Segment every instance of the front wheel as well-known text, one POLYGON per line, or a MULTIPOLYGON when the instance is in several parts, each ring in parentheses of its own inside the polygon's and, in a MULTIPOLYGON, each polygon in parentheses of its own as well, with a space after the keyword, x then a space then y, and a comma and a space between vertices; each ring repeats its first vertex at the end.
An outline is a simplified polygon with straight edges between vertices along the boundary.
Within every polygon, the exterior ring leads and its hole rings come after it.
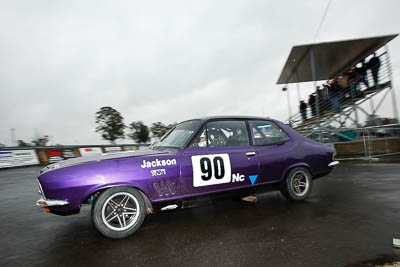
POLYGON ((306 168, 302 167, 297 167, 292 169, 283 181, 282 181, 280 189, 281 193, 287 198, 294 201, 301 201, 306 199, 311 192, 312 186, 312 178, 310 172, 306 168))
POLYGON ((92 213, 91 215, 92 223, 99 232, 105 236, 112 238, 124 238, 134 233, 140 226, 143 222, 145 217, 145 206, 143 198, 140 192, 134 188, 126 187, 115 187, 102 192, 96 200, 92 208, 92 213))

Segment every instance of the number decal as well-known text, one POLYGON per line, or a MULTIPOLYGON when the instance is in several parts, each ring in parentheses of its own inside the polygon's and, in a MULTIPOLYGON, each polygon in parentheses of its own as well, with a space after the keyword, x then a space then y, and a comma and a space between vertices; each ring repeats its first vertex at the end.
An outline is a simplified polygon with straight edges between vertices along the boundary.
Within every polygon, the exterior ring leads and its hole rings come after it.
POLYGON ((217 179, 222 179, 224 176, 225 172, 223 159, 222 158, 218 156, 213 159, 215 175, 216 180, 217 179))
POLYGON ((192 156, 193 176, 193 186, 198 187, 211 185, 222 184, 231 182, 231 168, 230 159, 228 154, 215 154, 211 155, 206 155, 192 156))
POLYGON ((211 162, 209 158, 201 158, 200 161, 200 166, 202 174, 201 177, 204 181, 207 181, 211 179, 212 175, 211 162))

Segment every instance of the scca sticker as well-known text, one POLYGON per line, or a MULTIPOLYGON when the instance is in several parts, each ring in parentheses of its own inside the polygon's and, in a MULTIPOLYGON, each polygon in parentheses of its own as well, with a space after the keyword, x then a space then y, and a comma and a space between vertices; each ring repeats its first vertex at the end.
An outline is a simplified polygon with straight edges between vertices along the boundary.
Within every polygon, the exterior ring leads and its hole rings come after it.
POLYGON ((215 154, 211 155, 206 155, 192 156, 193 176, 193 186, 197 187, 221 184, 227 183, 231 182, 231 166, 230 159, 228 154, 215 154))
POLYGON ((166 169, 157 169, 155 170, 151 170, 152 177, 153 176, 157 176, 166 175, 166 169))

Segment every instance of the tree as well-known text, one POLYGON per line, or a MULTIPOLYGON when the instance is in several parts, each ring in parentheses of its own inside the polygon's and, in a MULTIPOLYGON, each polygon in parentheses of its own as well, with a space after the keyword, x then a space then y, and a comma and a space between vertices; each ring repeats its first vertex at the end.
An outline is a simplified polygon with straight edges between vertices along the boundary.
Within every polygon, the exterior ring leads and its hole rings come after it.
POLYGON ((126 126, 123 122, 123 118, 119 112, 111 107, 102 107, 96 114, 96 122, 98 125, 96 128, 96 132, 100 132, 103 139, 107 140, 114 144, 116 140, 124 137, 124 130, 126 126))
POLYGON ((17 143, 19 147, 27 147, 32 145, 22 140, 17 140, 17 143))
POLYGON ((142 121, 138 121, 136 122, 132 122, 129 127, 130 131, 130 132, 128 135, 131 139, 138 143, 145 143, 149 141, 150 140, 149 135, 149 129, 142 121))
POLYGON ((47 144, 49 140, 49 136, 47 135, 43 135, 45 136, 39 136, 35 138, 35 139, 31 141, 34 145, 35 146, 46 146, 46 144, 47 144))
POLYGON ((172 123, 167 126, 168 131, 173 128, 175 128, 178 123, 176 122, 172 123))
POLYGON ((171 124, 167 125, 165 125, 161 122, 156 122, 155 124, 154 122, 150 128, 150 129, 154 137, 159 138, 161 138, 165 133, 171 129, 176 126, 176 123, 171 124))

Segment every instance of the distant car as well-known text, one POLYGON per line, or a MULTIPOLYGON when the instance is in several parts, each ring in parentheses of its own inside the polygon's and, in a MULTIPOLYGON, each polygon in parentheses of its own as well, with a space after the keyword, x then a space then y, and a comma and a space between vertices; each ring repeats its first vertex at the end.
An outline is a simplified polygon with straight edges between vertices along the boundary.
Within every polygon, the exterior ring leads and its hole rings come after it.
POLYGON ((275 120, 258 117, 211 117, 185 121, 179 124, 146 151, 123 152, 70 159, 49 165, 42 169, 38 178, 39 192, 43 197, 36 204, 53 214, 66 215, 78 213, 83 203, 92 203, 91 219, 95 228, 103 235, 113 238, 121 238, 131 235, 139 228, 147 214, 158 211, 191 206, 204 197, 211 198, 226 195, 245 196, 266 190, 279 189, 285 197, 296 202, 306 199, 311 191, 313 180, 329 173, 337 163, 333 147, 308 139, 282 123, 275 120))

